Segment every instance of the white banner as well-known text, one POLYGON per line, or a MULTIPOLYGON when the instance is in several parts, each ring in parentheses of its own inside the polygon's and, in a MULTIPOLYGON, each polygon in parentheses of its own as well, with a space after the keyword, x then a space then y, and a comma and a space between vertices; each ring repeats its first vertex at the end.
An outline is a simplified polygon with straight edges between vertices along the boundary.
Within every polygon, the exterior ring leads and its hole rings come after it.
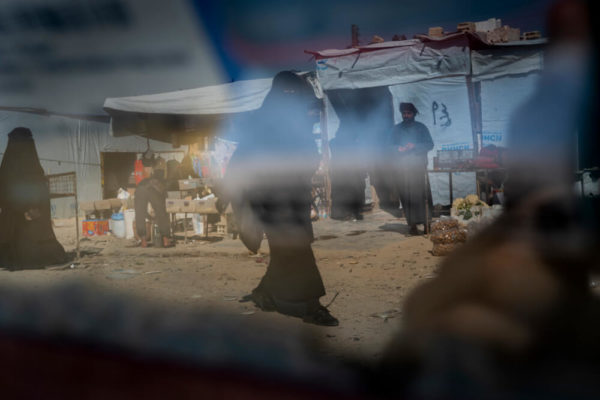
POLYGON ((491 80, 481 81, 482 128, 482 146, 492 145, 507 147, 508 142, 507 137, 508 126, 512 115, 517 108, 532 95, 535 89, 538 84, 540 75, 536 73, 525 75, 520 75, 508 76, 491 80))
POLYGON ((103 114, 102 108, 105 98, 137 95, 193 88, 224 82, 221 67, 197 17, 191 2, 186 0, 92 0, 82 1, 60 0, 8 0, 1 3, 0 16, 0 106, 44 108, 57 113, 80 113, 103 114))

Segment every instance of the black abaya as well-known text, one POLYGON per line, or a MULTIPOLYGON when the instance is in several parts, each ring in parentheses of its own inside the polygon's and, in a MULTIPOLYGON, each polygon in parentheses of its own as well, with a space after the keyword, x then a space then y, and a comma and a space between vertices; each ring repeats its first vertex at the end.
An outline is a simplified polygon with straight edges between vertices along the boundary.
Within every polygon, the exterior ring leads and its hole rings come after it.
POLYGON ((66 262, 66 255, 63 247, 56 239, 51 223, 50 200, 49 189, 36 150, 31 131, 25 128, 16 128, 9 135, 9 140, 0 167, 0 267, 6 267, 10 269, 31 269, 66 262))
POLYGON ((309 103, 315 100, 311 88, 297 87, 293 90, 282 91, 274 81, 273 88, 262 105, 246 123, 244 134, 229 164, 226 179, 226 191, 235 213, 248 212, 249 208, 261 227, 253 229, 242 227, 252 235, 262 228, 266 234, 270 250, 270 260, 266 273, 253 293, 256 297, 259 292, 274 301, 276 309, 283 313, 301 316, 311 311, 307 308, 318 306, 318 299, 326 293, 312 250, 313 233, 310 217, 311 191, 311 179, 318 166, 319 157, 315 141, 312 134, 312 121, 308 117, 309 103))

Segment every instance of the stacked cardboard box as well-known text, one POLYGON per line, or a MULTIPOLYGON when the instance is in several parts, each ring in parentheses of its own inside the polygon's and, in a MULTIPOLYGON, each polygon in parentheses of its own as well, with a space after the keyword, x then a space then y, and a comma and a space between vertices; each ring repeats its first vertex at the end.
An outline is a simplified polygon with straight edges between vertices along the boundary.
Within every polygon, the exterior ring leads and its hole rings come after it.
POLYGON ((430 27, 428 31, 428 36, 433 37, 441 37, 444 35, 443 28, 441 27, 430 27))
POLYGON ((527 31, 529 32, 524 32, 523 35, 522 39, 525 40, 530 40, 537 39, 541 38, 541 33, 538 31, 527 31))
POLYGON ((168 199, 166 201, 166 209, 168 213, 187 213, 210 214, 218 214, 218 211, 216 207, 216 198, 209 198, 211 199, 199 200, 168 199))
POLYGON ((97 201, 83 202, 79 203, 79 208, 86 214, 90 214, 96 212, 107 212, 118 211, 122 207, 129 208, 133 208, 133 198, 123 199, 111 198, 113 199, 95 200, 97 201))
POLYGON ((491 18, 490 19, 483 21, 475 22, 475 31, 480 32, 490 32, 502 26, 501 19, 491 18))
POLYGON ((185 190, 196 189, 200 188, 203 184, 202 180, 197 178, 195 179, 187 179, 179 180, 178 182, 180 191, 181 190, 185 190))
POLYGON ((515 41, 520 41, 520 28, 512 28, 506 25, 499 28, 494 29, 493 31, 487 32, 487 41, 490 43, 503 43, 515 41))
POLYGON ((474 22, 462 22, 457 25, 457 31, 462 32, 468 32, 475 33, 476 31, 476 27, 474 22))

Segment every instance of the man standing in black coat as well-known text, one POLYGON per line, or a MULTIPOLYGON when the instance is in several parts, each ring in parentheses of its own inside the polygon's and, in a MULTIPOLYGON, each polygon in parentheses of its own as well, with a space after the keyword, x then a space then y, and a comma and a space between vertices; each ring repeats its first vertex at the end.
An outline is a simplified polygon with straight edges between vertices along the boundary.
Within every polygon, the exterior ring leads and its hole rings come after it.
POLYGON ((417 225, 429 223, 430 217, 426 211, 426 201, 429 205, 429 211, 433 208, 431 193, 427 177, 427 153, 434 148, 434 144, 428 129, 424 124, 415 121, 415 117, 418 112, 413 103, 400 103, 400 111, 404 122, 394 126, 392 134, 392 150, 395 154, 396 181, 398 193, 407 222, 410 228, 410 234, 418 234, 417 225))

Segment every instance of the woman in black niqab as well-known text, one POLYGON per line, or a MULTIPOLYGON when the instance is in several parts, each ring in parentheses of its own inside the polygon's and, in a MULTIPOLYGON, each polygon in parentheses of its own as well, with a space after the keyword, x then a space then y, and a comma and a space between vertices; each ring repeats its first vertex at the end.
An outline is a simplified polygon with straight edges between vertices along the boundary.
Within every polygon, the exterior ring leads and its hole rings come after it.
POLYGON ((319 165, 319 156, 312 131, 316 101, 312 88, 305 79, 292 72, 284 71, 275 76, 271 90, 260 107, 244 125, 244 134, 229 164, 226 180, 234 212, 238 214, 238 220, 255 220, 254 227, 243 229, 242 240, 251 250, 256 251, 262 238, 262 229, 266 234, 270 250, 270 261, 265 275, 250 297, 258 307, 266 311, 276 311, 289 315, 300 317, 306 322, 322 325, 337 325, 338 321, 318 301, 326 293, 312 250, 313 232, 310 217, 311 191, 311 179, 319 165), (244 232, 250 232, 249 237, 244 238, 244 232), (250 216, 240 218, 240 214, 250 216))
POLYGON ((16 128, 8 134, 9 140, 0 167, 0 266, 13 270, 39 268, 67 261, 64 249, 57 240, 53 231, 51 221, 49 189, 37 153, 31 131, 26 128, 16 128))

